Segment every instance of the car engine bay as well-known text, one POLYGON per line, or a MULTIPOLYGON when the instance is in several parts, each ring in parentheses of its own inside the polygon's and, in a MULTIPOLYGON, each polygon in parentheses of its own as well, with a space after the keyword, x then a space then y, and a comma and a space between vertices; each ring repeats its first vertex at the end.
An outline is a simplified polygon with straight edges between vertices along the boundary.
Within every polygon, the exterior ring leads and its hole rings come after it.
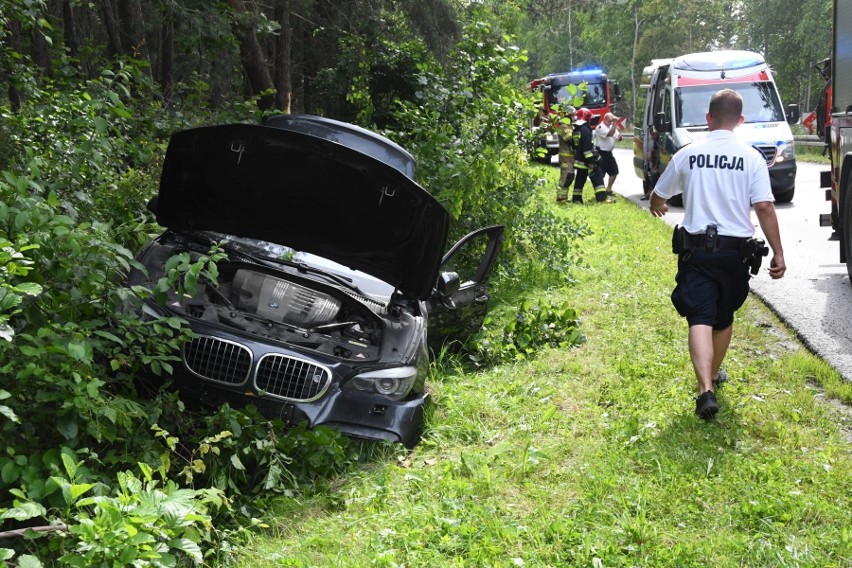
MULTIPOLYGON (((222 326, 250 334, 259 340, 278 342, 332 356, 339 359, 378 360, 382 347, 384 323, 378 314, 386 312, 386 306, 378 301, 344 292, 334 286, 284 270, 238 260, 218 262, 218 283, 200 279, 193 295, 180 298, 172 291, 165 306, 176 315, 216 326, 222 326)), ((143 261, 149 271, 148 282, 139 282, 140 275, 133 275, 132 284, 153 285, 162 275, 162 268, 169 257, 179 252, 179 247, 153 242, 146 251, 143 261)))

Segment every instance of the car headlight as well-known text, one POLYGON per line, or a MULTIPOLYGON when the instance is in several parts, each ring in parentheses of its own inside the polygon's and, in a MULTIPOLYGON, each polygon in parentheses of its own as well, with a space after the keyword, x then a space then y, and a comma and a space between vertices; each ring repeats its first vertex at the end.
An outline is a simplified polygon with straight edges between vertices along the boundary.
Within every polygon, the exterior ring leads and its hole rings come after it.
POLYGON ((353 388, 361 391, 377 393, 385 396, 392 400, 399 400, 405 397, 411 390, 417 377, 418 371, 417 367, 397 367, 366 372, 356 376, 348 382, 345 388, 353 388))
POLYGON ((795 145, 793 142, 783 143, 780 147, 776 158, 776 162, 782 162, 788 160, 795 160, 795 145))

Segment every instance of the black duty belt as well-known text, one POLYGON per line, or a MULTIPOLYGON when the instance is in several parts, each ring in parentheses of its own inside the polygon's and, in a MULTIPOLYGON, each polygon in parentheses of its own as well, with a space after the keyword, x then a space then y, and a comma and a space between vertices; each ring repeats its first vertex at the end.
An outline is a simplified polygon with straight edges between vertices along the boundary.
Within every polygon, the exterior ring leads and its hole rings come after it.
MULTIPOLYGON (((716 248, 726 250, 740 250, 743 241, 747 240, 746 238, 734 237, 718 235, 716 238, 716 248)), ((702 232, 701 234, 687 234, 690 245, 695 249, 700 249, 704 247, 705 243, 705 236, 702 232)))

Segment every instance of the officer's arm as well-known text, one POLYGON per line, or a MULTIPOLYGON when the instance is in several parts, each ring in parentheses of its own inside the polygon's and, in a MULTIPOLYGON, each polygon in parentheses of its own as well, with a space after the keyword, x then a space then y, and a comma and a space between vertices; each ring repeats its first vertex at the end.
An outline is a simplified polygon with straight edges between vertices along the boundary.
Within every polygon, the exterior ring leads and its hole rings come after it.
POLYGON ((752 204, 759 222, 761 229, 773 252, 773 257, 770 263, 770 267, 769 272, 771 277, 776 279, 783 277, 786 269, 778 222, 773 202, 769 201, 765 201, 752 204))
POLYGON ((650 197, 650 203, 649 207, 650 211, 654 216, 661 217, 667 213, 668 209, 667 203, 667 199, 657 194, 656 191, 652 191, 650 197))

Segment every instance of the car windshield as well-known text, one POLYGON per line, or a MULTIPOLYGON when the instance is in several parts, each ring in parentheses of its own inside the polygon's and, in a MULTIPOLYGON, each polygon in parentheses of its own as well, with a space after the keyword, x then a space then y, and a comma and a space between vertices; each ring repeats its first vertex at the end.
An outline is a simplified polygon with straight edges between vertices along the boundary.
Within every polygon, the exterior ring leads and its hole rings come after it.
MULTIPOLYGON (((606 87, 605 82, 595 82, 589 81, 587 85, 582 106, 591 109, 605 108, 606 104, 606 87)), ((551 91, 551 104, 572 104, 574 98, 566 85, 554 85, 554 90, 551 91)), ((578 88, 581 83, 579 82, 575 84, 578 88)))
MULTIPOLYGON (((785 120, 784 114, 776 92, 771 82, 761 81, 762 82, 738 83, 726 84, 725 87, 735 90, 743 97, 743 114, 746 123, 780 122, 785 120)), ((711 97, 721 88, 719 84, 682 87, 676 88, 675 107, 677 125, 683 127, 707 126, 705 115, 706 115, 711 97)))

